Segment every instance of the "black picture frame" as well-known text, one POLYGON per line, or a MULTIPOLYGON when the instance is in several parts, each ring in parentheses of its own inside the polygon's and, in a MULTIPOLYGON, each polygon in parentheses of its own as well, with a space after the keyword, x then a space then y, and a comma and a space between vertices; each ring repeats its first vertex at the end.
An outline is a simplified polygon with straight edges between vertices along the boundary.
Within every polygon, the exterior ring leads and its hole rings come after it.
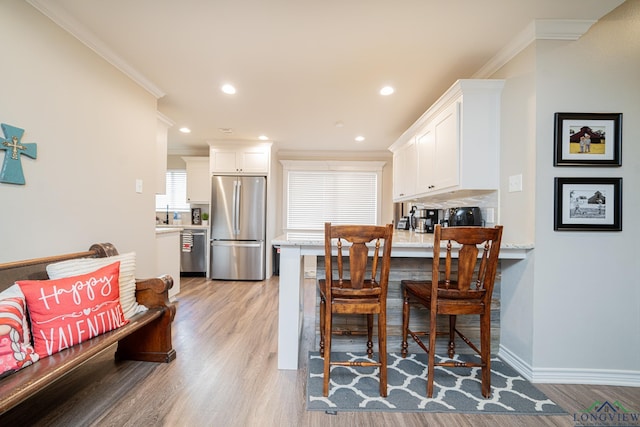
POLYGON ((622 113, 555 113, 554 156, 554 166, 588 166, 621 167, 622 119, 622 113), (582 136, 588 136, 584 141, 582 136))
POLYGON ((581 178, 573 177, 569 178, 555 177, 554 230, 559 231, 622 231, 622 178, 616 177, 581 178))
POLYGON ((201 225, 201 208, 192 208, 191 211, 191 224, 194 225, 201 225))

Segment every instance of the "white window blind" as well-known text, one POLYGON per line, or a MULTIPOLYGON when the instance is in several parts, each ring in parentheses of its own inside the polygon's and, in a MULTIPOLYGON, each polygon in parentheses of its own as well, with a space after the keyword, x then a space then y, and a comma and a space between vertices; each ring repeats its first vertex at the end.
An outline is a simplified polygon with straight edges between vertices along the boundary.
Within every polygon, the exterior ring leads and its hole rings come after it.
POLYGON ((156 211, 165 211, 168 209, 169 212, 182 211, 190 211, 190 206, 186 200, 186 170, 167 170, 166 175, 166 195, 156 195, 156 211))
POLYGON ((373 171, 307 171, 289 170, 287 176, 287 230, 322 230, 325 222, 331 222, 335 224, 377 224, 378 214, 378 173, 373 171))

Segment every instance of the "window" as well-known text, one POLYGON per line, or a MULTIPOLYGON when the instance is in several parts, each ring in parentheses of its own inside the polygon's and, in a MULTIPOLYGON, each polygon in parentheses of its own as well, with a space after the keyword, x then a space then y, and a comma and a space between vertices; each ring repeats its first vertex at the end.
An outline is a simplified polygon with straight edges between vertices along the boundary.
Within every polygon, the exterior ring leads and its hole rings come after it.
POLYGON ((326 221, 338 224, 377 224, 380 216, 381 173, 384 162, 363 162, 283 161, 284 170, 285 228, 289 230, 322 230, 326 221))
POLYGON ((168 170, 166 173, 166 195, 156 195, 156 211, 168 211, 172 212, 179 211, 190 212, 190 206, 186 200, 186 170, 168 170))

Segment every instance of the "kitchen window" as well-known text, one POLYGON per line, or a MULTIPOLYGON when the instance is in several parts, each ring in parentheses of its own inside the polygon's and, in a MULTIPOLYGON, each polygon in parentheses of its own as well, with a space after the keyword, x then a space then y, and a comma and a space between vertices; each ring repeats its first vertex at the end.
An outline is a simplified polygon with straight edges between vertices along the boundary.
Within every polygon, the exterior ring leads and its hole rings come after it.
POLYGON ((190 206, 186 199, 186 170, 177 170, 167 170, 166 175, 166 193, 163 195, 156 195, 156 211, 183 212, 190 212, 190 206))
POLYGON ((380 217, 381 182, 383 162, 337 161, 283 161, 284 171, 284 181, 283 196, 285 204, 285 227, 287 231, 298 230, 322 230, 326 221, 336 224, 377 224, 380 217))

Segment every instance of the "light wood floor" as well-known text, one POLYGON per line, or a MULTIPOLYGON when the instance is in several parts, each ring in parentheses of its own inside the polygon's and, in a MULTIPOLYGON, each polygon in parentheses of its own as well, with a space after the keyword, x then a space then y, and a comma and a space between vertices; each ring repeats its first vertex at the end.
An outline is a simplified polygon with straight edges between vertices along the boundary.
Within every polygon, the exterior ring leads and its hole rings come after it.
POLYGON ((224 282, 182 277, 176 320, 173 326, 173 341, 178 358, 170 364, 156 364, 140 362, 113 362, 113 351, 97 357, 60 381, 0 418, 0 425, 111 426, 420 426, 575 426, 572 414, 588 407, 596 400, 625 402, 636 411, 640 409, 640 388, 578 385, 538 385, 540 389, 564 408, 571 415, 559 416, 527 416, 358 412, 333 414, 305 411, 306 355, 313 343, 314 307, 314 280, 306 281, 305 315, 302 345, 301 369, 297 371, 278 371, 276 358, 277 342, 278 277, 262 282, 224 282))

